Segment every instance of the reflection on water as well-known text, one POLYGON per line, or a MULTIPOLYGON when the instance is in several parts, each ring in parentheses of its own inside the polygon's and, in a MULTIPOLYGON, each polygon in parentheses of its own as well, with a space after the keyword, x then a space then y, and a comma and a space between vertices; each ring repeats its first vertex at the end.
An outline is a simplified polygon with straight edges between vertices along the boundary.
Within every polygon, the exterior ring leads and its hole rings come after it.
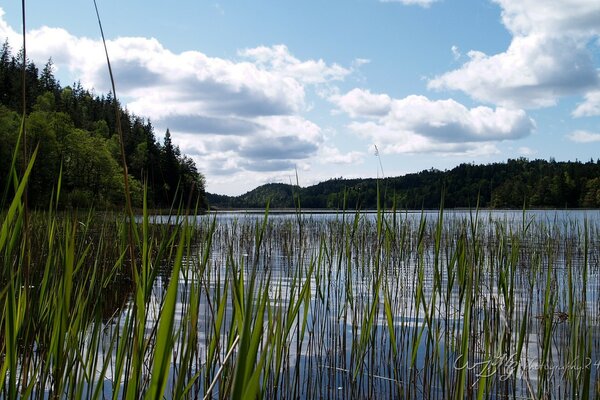
MULTIPOLYGON (((178 370, 186 340, 177 337, 169 382, 171 386, 179 374, 199 375, 190 392, 202 395, 216 376, 227 355, 236 313, 231 294, 234 276, 242 275, 247 283, 254 277, 256 285, 255 295, 268 294, 261 351, 271 349, 261 381, 264 396, 271 398, 365 398, 369 397, 444 398, 462 392, 466 398, 485 390, 492 398, 541 396, 569 397, 580 390, 594 391, 598 381, 600 282, 598 230, 600 226, 600 211, 484 211, 444 211, 442 222, 438 211, 404 212, 378 218, 378 213, 347 214, 339 213, 270 214, 260 246, 257 237, 264 215, 252 212, 220 213, 194 218, 198 240, 192 252, 185 257, 179 276, 175 326, 189 326, 190 289, 199 290, 198 317, 193 333, 197 347, 186 371, 178 370), (206 250, 210 253, 207 267, 200 269, 206 250), (205 249, 206 235, 212 235, 212 247, 205 249), (269 337, 268 332, 279 332, 281 336, 269 337), (209 228, 216 219, 215 231, 209 228)), ((170 267, 166 265, 156 279, 147 308, 148 335, 152 335, 170 279, 170 267)), ((106 338, 112 337, 131 311, 131 302, 105 328, 106 338)), ((215 399, 228 383, 225 375, 212 392, 215 399)), ((157 217, 155 223, 173 223, 157 217)), ((241 357, 234 348, 233 359, 241 357)), ((190 332, 175 328, 182 335, 190 332)))

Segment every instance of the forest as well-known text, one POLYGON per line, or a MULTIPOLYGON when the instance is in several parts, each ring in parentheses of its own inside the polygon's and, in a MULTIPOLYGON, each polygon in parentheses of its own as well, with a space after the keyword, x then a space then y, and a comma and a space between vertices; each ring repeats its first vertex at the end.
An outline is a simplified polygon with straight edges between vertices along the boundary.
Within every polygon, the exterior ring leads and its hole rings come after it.
POLYGON ((333 179, 303 188, 286 184, 266 184, 238 197, 207 194, 207 200, 213 208, 263 208, 268 200, 271 207, 280 208, 300 208, 349 209, 377 209, 377 199, 385 200, 385 206, 411 209, 438 208, 443 194, 445 207, 452 208, 480 207, 504 209, 509 208, 600 208, 600 160, 584 162, 558 162, 554 160, 530 160, 520 158, 508 160, 504 163, 494 163, 486 165, 462 164, 450 170, 443 171, 432 169, 402 176, 382 179, 333 179))
MULTIPOLYGON (((17 165, 23 165, 23 159, 31 155, 37 145, 38 151, 28 188, 29 204, 32 208, 46 208, 61 176, 60 206, 64 208, 76 207, 106 209, 120 207, 124 202, 124 183, 114 98, 112 94, 98 95, 77 83, 63 88, 54 76, 52 59, 40 71, 34 63, 27 59, 25 75, 25 98, 27 155, 20 148, 17 152, 17 165)), ((119 105, 119 110, 133 205, 140 208, 145 186, 149 207, 167 208, 181 201, 203 204, 205 178, 198 170, 193 160, 182 153, 172 141, 168 128, 161 143, 157 140, 151 121, 134 115, 119 105)), ((22 91, 23 79, 23 51, 14 54, 9 43, 5 41, 0 52, 0 187, 10 187, 3 182, 10 178, 9 172, 19 133, 23 108, 22 91)))
MULTIPOLYGON (((205 193, 205 179, 191 158, 183 154, 173 142, 170 131, 166 130, 162 144, 157 140, 151 122, 133 114, 119 105, 125 152, 134 206, 140 207, 145 185, 149 206, 153 208, 167 208, 180 202, 208 205, 215 208, 262 208, 268 203, 275 208, 376 208, 378 197, 386 207, 415 208, 438 208, 443 193, 445 207, 532 208, 600 208, 600 160, 558 162, 554 160, 509 159, 505 162, 485 165, 463 164, 446 171, 432 169, 402 176, 382 179, 349 179, 337 178, 304 188, 278 183, 264 185, 238 197, 205 193)), ((71 207, 108 209, 122 206, 125 198, 120 148, 115 109, 115 100, 111 93, 98 95, 76 82, 71 86, 62 87, 53 74, 52 59, 40 70, 33 62, 27 61, 25 75, 26 142, 29 156, 38 145, 38 154, 28 189, 29 203, 32 208, 46 208, 61 176, 60 207, 71 207)), ((23 165, 24 154, 20 150, 15 153, 23 108, 22 99, 22 52, 13 53, 9 43, 5 41, 0 53, 0 187, 11 187, 3 183, 8 179, 13 153, 18 156, 17 165, 23 165)))

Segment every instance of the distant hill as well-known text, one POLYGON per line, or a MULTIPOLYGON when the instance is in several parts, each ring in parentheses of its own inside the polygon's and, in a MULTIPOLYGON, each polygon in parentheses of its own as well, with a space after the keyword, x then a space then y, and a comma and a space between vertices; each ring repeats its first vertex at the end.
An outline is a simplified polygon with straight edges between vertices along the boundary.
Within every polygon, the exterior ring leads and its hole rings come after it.
POLYGON ((294 197, 299 199, 302 209, 316 208, 339 209, 343 207, 367 209, 377 207, 377 189, 379 185, 380 198, 388 208, 395 203, 398 208, 438 208, 443 190, 445 192, 444 203, 447 208, 475 207, 479 201, 480 207, 499 208, 520 208, 524 206, 531 208, 600 208, 600 160, 585 162, 557 162, 553 161, 518 159, 510 159, 504 163, 496 163, 484 165, 462 164, 450 170, 443 171, 432 169, 397 177, 392 177, 379 180, 371 178, 361 179, 333 179, 303 188, 287 184, 277 183, 266 184, 239 196, 226 196, 207 193, 205 197, 212 208, 263 208, 269 199, 271 208, 294 208, 294 197))
POLYGON ((294 186, 288 184, 278 183, 270 183, 258 187, 240 196, 229 196, 206 193, 206 199, 211 207, 226 208, 264 208, 268 201, 270 202, 270 207, 277 208, 284 208, 293 207, 292 195, 293 195, 294 186))

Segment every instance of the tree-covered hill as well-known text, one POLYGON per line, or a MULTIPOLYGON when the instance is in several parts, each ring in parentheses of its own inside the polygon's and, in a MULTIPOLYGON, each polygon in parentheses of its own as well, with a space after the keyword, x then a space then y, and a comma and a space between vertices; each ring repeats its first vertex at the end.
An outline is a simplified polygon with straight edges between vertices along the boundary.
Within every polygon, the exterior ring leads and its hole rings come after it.
MULTIPOLYGON (((65 207, 84 207, 93 206, 102 208, 117 206, 124 202, 120 146, 116 125, 115 100, 111 94, 99 95, 84 89, 78 82, 71 86, 62 87, 53 75, 51 60, 40 71, 34 63, 28 61, 26 69, 26 140, 29 155, 39 145, 37 158, 29 185, 29 205, 38 208, 47 208, 53 190, 56 186, 61 169, 62 173, 61 205, 65 207)), ((204 192, 204 177, 198 171, 192 159, 182 154, 177 146, 172 143, 170 133, 167 129, 163 143, 158 143, 151 123, 121 108, 121 125, 134 205, 141 205, 143 183, 147 183, 150 207, 169 207, 175 199, 202 199, 204 192)), ((14 55, 8 42, 4 42, 0 51, 0 187, 4 188, 18 136, 22 111, 22 51, 14 55)), ((23 155, 20 148, 17 154, 21 166, 23 155)))
MULTIPOLYGON (((584 162, 561 162, 520 158, 487 165, 462 164, 449 171, 428 170, 378 181, 374 179, 332 179, 304 189, 285 184, 267 184, 238 197, 206 195, 210 206, 227 208, 264 207, 269 200, 271 207, 283 208, 294 207, 294 196, 298 197, 302 208, 367 208, 376 208, 377 185, 387 206, 395 205, 405 208, 436 208, 444 190, 446 207, 471 207, 477 205, 496 208, 551 207, 555 208, 600 207, 600 160, 584 162)), ((50 60, 40 71, 34 63, 28 61, 25 73, 27 145, 29 154, 39 145, 38 155, 29 186, 29 203, 32 207, 46 208, 62 170, 61 206, 66 207, 114 207, 124 203, 120 146, 116 126, 115 101, 111 94, 99 95, 84 89, 79 83, 64 87, 54 78, 50 60)), ((140 205, 143 183, 147 182, 150 207, 168 207, 178 199, 201 199, 204 194, 204 178, 190 158, 182 154, 172 142, 170 131, 166 132, 162 144, 156 140, 152 123, 121 108, 124 144, 134 203, 140 205)), ((23 164, 23 153, 15 149, 21 120, 22 100, 22 51, 14 55, 6 41, 0 51, 0 187, 7 187, 12 156, 16 152, 19 166, 23 164)))
POLYGON ((386 206, 391 207, 395 203, 398 208, 435 208, 439 206, 442 190, 445 194, 444 199, 445 206, 451 208, 479 206, 493 208, 520 208, 524 206, 532 208, 600 208, 600 160, 585 162, 561 162, 520 158, 501 163, 484 165, 462 164, 451 170, 441 171, 432 169, 402 176, 383 179, 332 179, 309 187, 299 188, 284 184, 270 184, 259 187, 243 195, 235 197, 207 194, 207 199, 211 207, 224 208, 243 208, 264 207, 269 198, 271 207, 287 208, 295 206, 291 193, 298 194, 302 208, 326 208, 335 209, 344 207, 365 209, 377 207, 377 188, 378 184, 382 200, 385 193, 386 206))
POLYGON ((292 199, 293 193, 297 188, 289 184, 277 183, 270 183, 258 187, 238 197, 206 193, 206 198, 209 205, 224 208, 260 208, 265 207, 268 201, 270 207, 277 208, 289 208, 294 207, 292 199))

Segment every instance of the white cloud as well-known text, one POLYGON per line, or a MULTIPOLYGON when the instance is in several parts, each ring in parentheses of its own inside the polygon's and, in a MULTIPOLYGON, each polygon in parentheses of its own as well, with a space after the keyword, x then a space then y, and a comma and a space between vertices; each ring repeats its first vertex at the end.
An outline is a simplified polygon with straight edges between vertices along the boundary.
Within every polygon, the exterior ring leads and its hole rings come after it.
POLYGON ((487 55, 478 51, 468 51, 469 60, 459 68, 436 77, 429 82, 428 87, 432 89, 461 90, 477 100, 504 106, 532 108, 554 106, 561 96, 584 93, 600 86, 598 72, 589 47, 598 45, 593 41, 600 33, 600 2, 584 0, 557 0, 541 3, 536 0, 494 0, 502 7, 502 21, 513 36, 511 43, 506 51, 495 55, 487 55))
POLYGON ((453 55, 454 59, 454 60, 458 60, 461 56, 461 53, 459 49, 456 45, 454 45, 451 47, 451 51, 453 55))
POLYGON ((362 164, 364 160, 365 153, 356 151, 351 151, 347 153, 341 153, 337 148, 329 146, 321 146, 319 153, 318 158, 322 164, 362 164))
POLYGON ((426 8, 430 7, 431 5, 440 0, 380 0, 380 2, 387 3, 400 3, 404 5, 415 5, 420 6, 426 8))
POLYGON ((555 34, 583 36, 592 36, 600 33, 600 3, 588 0, 552 0, 541 3, 537 0, 493 0, 502 7, 502 19, 505 26, 515 35, 523 36, 534 33, 555 34))
POLYGON ((316 60, 301 61, 292 55, 284 44, 270 47, 261 46, 240 51, 238 55, 252 60, 260 67, 288 77, 292 77, 300 82, 311 84, 323 83, 333 80, 343 80, 352 71, 337 64, 327 65, 322 59, 316 60))
POLYGON ((200 135, 172 132, 174 140, 181 146, 182 153, 190 154, 202 172, 206 174, 208 190, 212 192, 234 194, 239 194, 267 182, 282 182, 281 178, 293 175, 295 169, 305 169, 307 162, 318 158, 324 139, 320 127, 300 116, 262 116, 252 120, 257 126, 255 133, 207 134, 200 135))
POLYGON ((600 116, 600 90, 590 92, 585 95, 585 101, 577 106, 572 114, 574 117, 595 116, 600 116))
MULTIPOLYGON (((117 89, 133 99, 128 105, 134 112, 148 114, 158 119, 172 115, 237 116, 249 117, 264 115, 288 115, 300 112, 305 108, 305 87, 303 83, 278 71, 267 70, 249 62, 235 62, 225 59, 209 57, 200 52, 192 51, 175 54, 164 48, 154 39, 136 38, 121 38, 109 43, 109 50, 117 84, 117 89)), ((87 71, 81 71, 86 79, 85 83, 103 90, 109 84, 102 66, 90 66, 87 71)))
POLYGON ((535 128, 535 122, 522 110, 513 110, 500 107, 495 109, 480 106, 470 109, 452 99, 442 100, 431 100, 423 96, 412 95, 402 99, 392 99, 384 95, 376 95, 362 89, 355 89, 345 95, 330 98, 340 109, 352 117, 363 117, 368 121, 353 121, 348 126, 350 130, 378 145, 383 151, 399 153, 419 153, 430 152, 464 154, 470 154, 474 152, 495 153, 494 142, 517 139, 529 135, 535 128))
POLYGON ((236 173, 243 170, 265 172, 292 171, 297 163, 310 158, 318 154, 319 148, 323 141, 323 136, 319 126, 299 116, 270 116, 254 118, 255 132, 251 134, 244 132, 234 132, 228 135, 218 134, 205 134, 200 137, 196 134, 173 132, 173 136, 180 145, 183 152, 194 156, 201 170, 206 171, 211 184, 211 177, 220 176, 226 173, 236 173))
POLYGON ((387 114, 390 110, 392 100, 387 94, 373 94, 368 90, 364 90, 356 88, 343 95, 336 94, 329 97, 330 101, 337 105, 340 110, 345 112, 352 117, 365 116, 378 116, 387 114))
POLYGON ((570 133, 567 137, 570 140, 577 143, 589 143, 600 142, 600 133, 595 133, 583 130, 578 130, 570 133))
MULTIPOLYGON (((307 165, 305 161, 317 156, 324 139, 320 127, 302 116, 308 109, 306 98, 308 90, 318 90, 343 79, 369 60, 357 59, 349 69, 323 60, 301 60, 294 56, 285 45, 240 50, 238 60, 211 57, 198 51, 173 52, 163 46, 157 39, 141 37, 121 37, 107 42, 119 97, 134 114, 151 118, 159 133, 169 127, 176 143, 195 159, 201 171, 206 173, 209 186, 221 179, 224 174, 247 177, 252 174, 263 179, 307 165)), ((37 65, 52 57, 56 68, 68 71, 86 87, 104 93, 111 91, 103 48, 100 40, 76 36, 61 28, 42 27, 28 32, 28 55, 37 65)), ((2 19, 4 13, 0 8, 0 40, 6 36, 14 47, 19 46, 19 34, 2 19)), ((355 161, 356 154, 344 155, 339 154, 331 162, 343 162, 346 156, 355 161)))
POLYGON ((515 37, 506 52, 490 56, 474 51, 467 53, 470 59, 461 68, 444 74, 429 81, 428 87, 432 89, 442 89, 461 90, 477 100, 509 107, 545 107, 555 105, 560 96, 583 92, 598 85, 598 73, 584 44, 572 38, 557 38, 539 34, 522 37, 515 37))
MULTIPOLYGON (((352 71, 337 64, 330 65, 321 60, 300 60, 293 56, 284 45, 246 49, 240 53, 250 60, 238 62, 221 58, 211 57, 197 51, 174 53, 167 49, 156 39, 140 37, 122 37, 107 42, 119 95, 128 99, 128 108, 137 113, 159 119, 176 115, 188 116, 249 117, 272 115, 295 115, 305 110, 306 85, 342 80, 352 71)), ((98 40, 75 36, 61 28, 42 27, 28 32, 28 56, 37 63, 45 63, 51 56, 57 68, 67 68, 87 87, 102 92, 110 91, 110 87, 102 43, 98 40)), ((0 39, 7 37, 14 46, 20 36, 2 19, 4 12, 0 8, 0 39)))
POLYGON ((5 12, 0 6, 0 40, 3 44, 5 40, 8 40, 11 45, 15 47, 20 48, 22 44, 22 36, 9 26, 7 22, 4 19, 5 12))

